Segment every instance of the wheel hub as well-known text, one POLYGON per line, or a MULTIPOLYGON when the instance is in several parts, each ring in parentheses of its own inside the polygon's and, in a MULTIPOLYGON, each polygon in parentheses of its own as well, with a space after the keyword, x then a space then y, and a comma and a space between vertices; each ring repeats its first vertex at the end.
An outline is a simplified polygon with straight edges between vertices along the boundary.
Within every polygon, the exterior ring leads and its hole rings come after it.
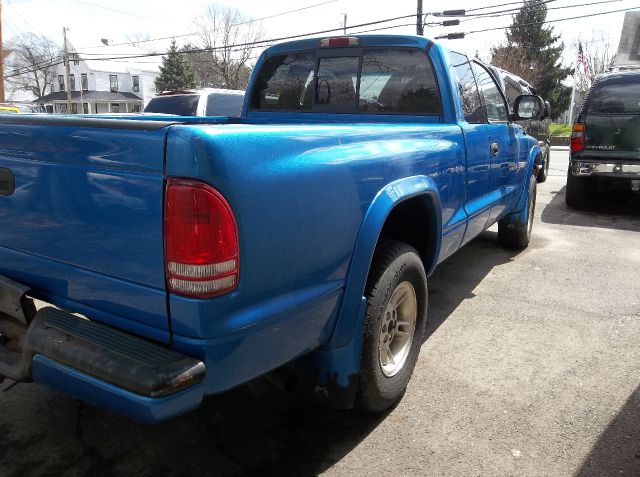
POLYGON ((388 377, 392 377, 402 369, 410 352, 417 319, 417 299, 414 287, 407 281, 402 281, 393 291, 382 319, 379 340, 379 361, 383 374, 388 377))

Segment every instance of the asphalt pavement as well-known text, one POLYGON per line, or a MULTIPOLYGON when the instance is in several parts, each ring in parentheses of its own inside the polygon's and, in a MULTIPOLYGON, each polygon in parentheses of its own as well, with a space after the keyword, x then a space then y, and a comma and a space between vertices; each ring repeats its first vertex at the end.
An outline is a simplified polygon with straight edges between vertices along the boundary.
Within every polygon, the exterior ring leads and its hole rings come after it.
POLYGON ((640 200, 632 197, 599 197, 589 210, 573 211, 563 204, 568 152, 553 149, 549 181, 539 185, 533 241, 527 250, 515 253, 498 247, 496 229, 486 232, 440 266, 430 281, 430 325, 413 378, 400 405, 383 415, 371 416, 316 407, 261 380, 222 395, 208 398, 200 410, 160 425, 144 425, 85 405, 35 384, 0 385, 0 476, 54 475, 219 476, 227 475, 430 476, 499 476, 640 475, 640 200))

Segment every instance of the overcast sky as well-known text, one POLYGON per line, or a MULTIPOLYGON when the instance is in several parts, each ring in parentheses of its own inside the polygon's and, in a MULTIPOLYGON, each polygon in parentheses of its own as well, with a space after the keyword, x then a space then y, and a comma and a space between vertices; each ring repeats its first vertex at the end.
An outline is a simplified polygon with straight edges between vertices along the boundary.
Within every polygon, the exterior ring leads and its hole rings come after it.
MULTIPOLYGON (((100 38, 109 38, 113 44, 127 41, 127 33, 149 34, 150 39, 193 33, 193 19, 213 3, 225 5, 239 9, 248 17, 255 19, 273 16, 260 22, 266 38, 273 38, 341 27, 343 13, 347 13, 347 25, 353 25, 416 13, 416 0, 261 0, 233 0, 213 2, 206 0, 163 1, 159 0, 3 0, 3 34, 5 41, 14 35, 26 32, 42 34, 61 44, 63 26, 70 27, 69 38, 80 52, 85 47, 99 45, 100 38), (280 13, 324 3, 324 4, 296 12, 280 15, 280 13)), ((625 12, 596 16, 595 13, 632 8, 640 8, 640 0, 618 0, 592 5, 585 5, 599 0, 556 0, 549 3, 548 21, 583 15, 592 15, 586 18, 551 23, 568 48, 580 39, 586 45, 600 45, 608 39, 613 45, 617 45, 625 12)), ((486 59, 491 45, 504 41, 504 30, 498 30, 467 35, 465 39, 447 41, 472 55, 477 51, 486 59)), ((508 15, 494 18, 469 19, 457 27, 426 27, 425 36, 432 37, 445 33, 509 26, 511 19, 508 15)), ((510 3, 514 0, 459 0, 437 1, 424 0, 424 12, 431 12, 461 8, 468 9, 510 3)), ((386 33, 415 34, 415 25, 380 31, 386 33)), ((355 32, 365 29, 411 23, 415 19, 405 19, 350 31, 355 32)), ((158 50, 166 49, 167 40, 147 44, 158 50)), ((565 56, 565 64, 575 63, 575 53, 570 49, 565 56)), ((493 9, 504 10, 518 5, 510 5, 493 9)), ((180 44, 191 38, 176 38, 180 44)), ((426 21, 439 21, 431 15, 426 21)))

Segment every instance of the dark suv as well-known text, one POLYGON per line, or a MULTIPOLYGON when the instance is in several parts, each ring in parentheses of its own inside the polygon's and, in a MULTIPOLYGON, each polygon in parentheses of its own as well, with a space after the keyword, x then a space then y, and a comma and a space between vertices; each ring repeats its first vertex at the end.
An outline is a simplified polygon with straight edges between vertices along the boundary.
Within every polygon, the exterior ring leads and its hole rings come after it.
POLYGON ((605 73, 598 77, 587 95, 573 127, 569 168, 567 176, 566 202, 569 206, 578 207, 585 205, 595 189, 630 189, 635 192, 640 192, 640 70, 605 73))
MULTIPOLYGON (((523 128, 527 134, 537 139, 542 150, 543 156, 543 164, 538 173, 537 182, 542 182, 546 181, 548 175, 550 159, 550 149, 549 116, 551 112, 549 103, 545 100, 545 105, 546 111, 543 119, 534 119, 517 121, 523 128)), ((490 69, 494 77, 500 85, 512 110, 515 99, 520 95, 525 94, 537 95, 538 94, 532 85, 516 75, 500 68, 490 65, 485 65, 490 69)))

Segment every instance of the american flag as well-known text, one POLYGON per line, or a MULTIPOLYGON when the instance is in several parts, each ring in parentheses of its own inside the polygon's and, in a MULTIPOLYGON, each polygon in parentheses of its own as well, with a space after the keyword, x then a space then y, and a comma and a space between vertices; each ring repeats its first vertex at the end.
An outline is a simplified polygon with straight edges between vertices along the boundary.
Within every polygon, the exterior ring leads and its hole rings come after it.
POLYGON ((584 72, 587 76, 592 76, 592 73, 585 56, 582 46, 581 42, 579 42, 578 61, 579 64, 582 64, 584 72))

